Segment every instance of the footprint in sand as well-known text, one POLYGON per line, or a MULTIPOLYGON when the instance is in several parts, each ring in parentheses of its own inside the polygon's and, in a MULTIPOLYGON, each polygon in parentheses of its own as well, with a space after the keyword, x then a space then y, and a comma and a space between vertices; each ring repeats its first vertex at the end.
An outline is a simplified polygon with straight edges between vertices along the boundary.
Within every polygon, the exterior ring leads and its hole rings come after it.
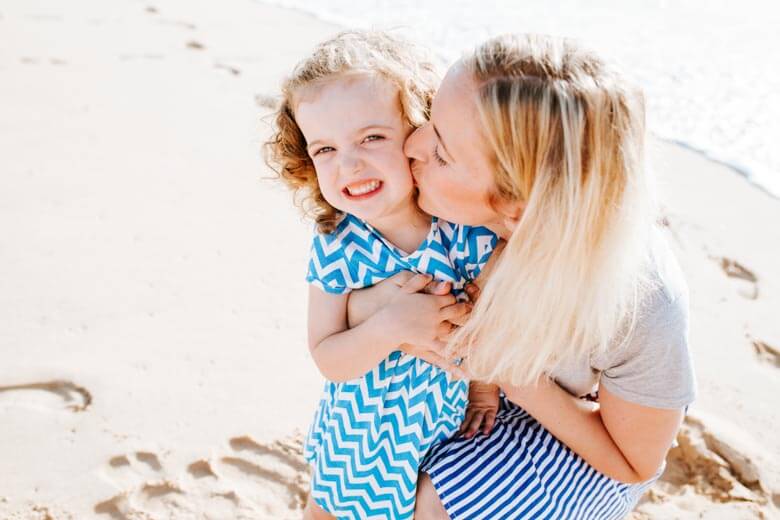
POLYGON ((206 518, 271 519, 299 518, 304 505, 309 484, 308 468, 302 456, 302 440, 300 436, 264 443, 258 442, 247 435, 230 439, 227 445, 209 456, 194 461, 179 469, 171 470, 172 464, 154 452, 144 451, 117 455, 109 459, 103 471, 104 477, 118 488, 117 494, 93 506, 95 513, 117 520, 164 517, 177 518, 206 518))
POLYGON ((220 63, 216 63, 214 68, 225 70, 232 74, 232 75, 236 76, 241 74, 241 70, 235 67, 228 65, 220 63))
POLYGON ((51 408, 64 408, 76 412, 81 412, 86 410, 92 402, 92 395, 88 390, 69 381, 50 381, 16 385, 0 386, 0 396, 6 395, 5 400, 13 405, 32 406, 43 406, 51 408))
POLYGON ((666 469, 659 480, 643 498, 631 518, 639 519, 652 512, 654 505, 669 501, 674 496, 697 495, 705 499, 713 513, 720 511, 726 516, 711 516, 711 518, 729 517, 740 518, 765 518, 764 512, 774 497, 761 470, 763 463, 751 440, 743 437, 738 429, 722 425, 718 428, 698 417, 687 415, 677 437, 677 445, 668 452, 666 469), (736 512, 738 516, 728 516, 736 512))
POLYGON ((256 94, 255 97, 255 102, 258 107, 274 110, 280 104, 277 98, 273 96, 262 94, 256 94))
POLYGON ((767 343, 748 336, 749 339, 759 360, 775 367, 780 368, 780 351, 767 343))
POLYGON ((188 49, 200 51, 205 49, 205 46, 201 43, 197 41, 193 40, 187 42, 186 46, 188 49))
POLYGON ((749 269, 735 260, 724 257, 714 258, 720 265, 725 274, 730 278, 740 281, 741 287, 737 290, 741 295, 749 299, 754 300, 758 298, 759 292, 757 276, 749 269))

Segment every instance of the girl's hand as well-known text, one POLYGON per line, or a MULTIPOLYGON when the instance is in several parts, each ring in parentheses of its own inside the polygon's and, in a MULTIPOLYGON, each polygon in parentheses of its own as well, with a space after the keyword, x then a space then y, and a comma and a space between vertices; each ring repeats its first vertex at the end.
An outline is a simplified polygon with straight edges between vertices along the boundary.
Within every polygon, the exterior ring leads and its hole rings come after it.
POLYGON ((438 354, 442 353, 445 346, 443 339, 451 332, 452 324, 448 321, 458 318, 470 310, 470 303, 457 303, 451 294, 437 295, 419 293, 433 280, 428 275, 416 275, 405 284, 376 315, 387 328, 389 333, 396 335, 399 344, 409 344, 428 349, 438 354))
POLYGON ((499 406, 499 395, 500 389, 496 385, 472 381, 469 385, 469 402, 464 420, 459 431, 466 438, 472 438, 478 431, 486 435, 492 431, 499 406))
MULTIPOLYGON (((402 271, 370 287, 351 292, 348 299, 348 322, 350 328, 354 328, 376 314, 395 297, 408 282, 416 286, 420 286, 421 278, 429 280, 431 278, 408 271, 402 271)), ((451 283, 434 281, 431 280, 422 289, 423 293, 435 295, 446 295, 450 293, 452 288, 451 283)))

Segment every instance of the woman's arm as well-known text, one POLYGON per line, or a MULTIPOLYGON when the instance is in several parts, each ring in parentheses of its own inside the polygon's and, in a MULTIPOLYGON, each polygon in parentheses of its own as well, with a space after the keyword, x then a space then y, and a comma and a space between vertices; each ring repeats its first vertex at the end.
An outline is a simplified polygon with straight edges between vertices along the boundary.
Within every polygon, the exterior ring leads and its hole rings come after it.
POLYGON ((661 465, 673 441, 682 421, 683 411, 679 409, 669 410, 643 406, 626 401, 609 392, 602 384, 599 389, 599 405, 572 396, 547 377, 534 386, 524 387, 501 385, 508 399, 522 407, 552 434, 584 459, 597 470, 621 482, 632 483, 644 481, 654 476, 661 465))
MULTIPOLYGON (((571 395, 546 376, 535 385, 521 387, 508 384, 499 384, 507 398, 523 408, 557 438, 599 471, 621 482, 632 483, 644 481, 654 476, 664 459, 675 437, 683 418, 683 410, 658 408, 644 406, 622 399, 607 389, 603 384, 598 385, 599 405, 571 395)), ((471 284, 466 289, 472 301, 479 299, 480 288, 471 284)))

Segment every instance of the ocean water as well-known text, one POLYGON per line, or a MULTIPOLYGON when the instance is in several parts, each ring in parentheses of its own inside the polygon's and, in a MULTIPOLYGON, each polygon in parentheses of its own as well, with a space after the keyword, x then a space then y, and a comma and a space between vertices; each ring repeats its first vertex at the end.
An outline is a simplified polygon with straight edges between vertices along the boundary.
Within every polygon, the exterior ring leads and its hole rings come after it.
POLYGON ((446 64, 457 59, 462 53, 488 37, 507 32, 533 32, 576 38, 618 63, 627 75, 644 89, 648 104, 648 122, 651 132, 662 139, 677 142, 733 167, 757 185, 780 198, 780 5, 770 0, 742 0, 738 3, 719 0, 526 0, 365 0, 359 3, 347 0, 257 0, 270 4, 304 11, 324 20, 348 27, 397 30, 429 46, 446 64))

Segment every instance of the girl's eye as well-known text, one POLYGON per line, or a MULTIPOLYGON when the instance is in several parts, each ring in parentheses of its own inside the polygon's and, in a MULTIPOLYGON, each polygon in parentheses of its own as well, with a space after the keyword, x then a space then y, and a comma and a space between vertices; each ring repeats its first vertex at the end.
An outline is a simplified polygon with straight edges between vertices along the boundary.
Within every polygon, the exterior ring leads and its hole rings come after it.
POLYGON ((438 145, 436 145, 433 150, 433 156, 440 166, 444 167, 448 165, 448 163, 439 155, 438 150, 438 145))
POLYGON ((313 155, 316 156, 321 154, 322 153, 326 153, 335 150, 334 148, 329 146, 325 146, 315 151, 313 155))
POLYGON ((368 136, 364 139, 364 142, 368 142, 381 140, 384 139, 384 136, 373 134, 368 136))

